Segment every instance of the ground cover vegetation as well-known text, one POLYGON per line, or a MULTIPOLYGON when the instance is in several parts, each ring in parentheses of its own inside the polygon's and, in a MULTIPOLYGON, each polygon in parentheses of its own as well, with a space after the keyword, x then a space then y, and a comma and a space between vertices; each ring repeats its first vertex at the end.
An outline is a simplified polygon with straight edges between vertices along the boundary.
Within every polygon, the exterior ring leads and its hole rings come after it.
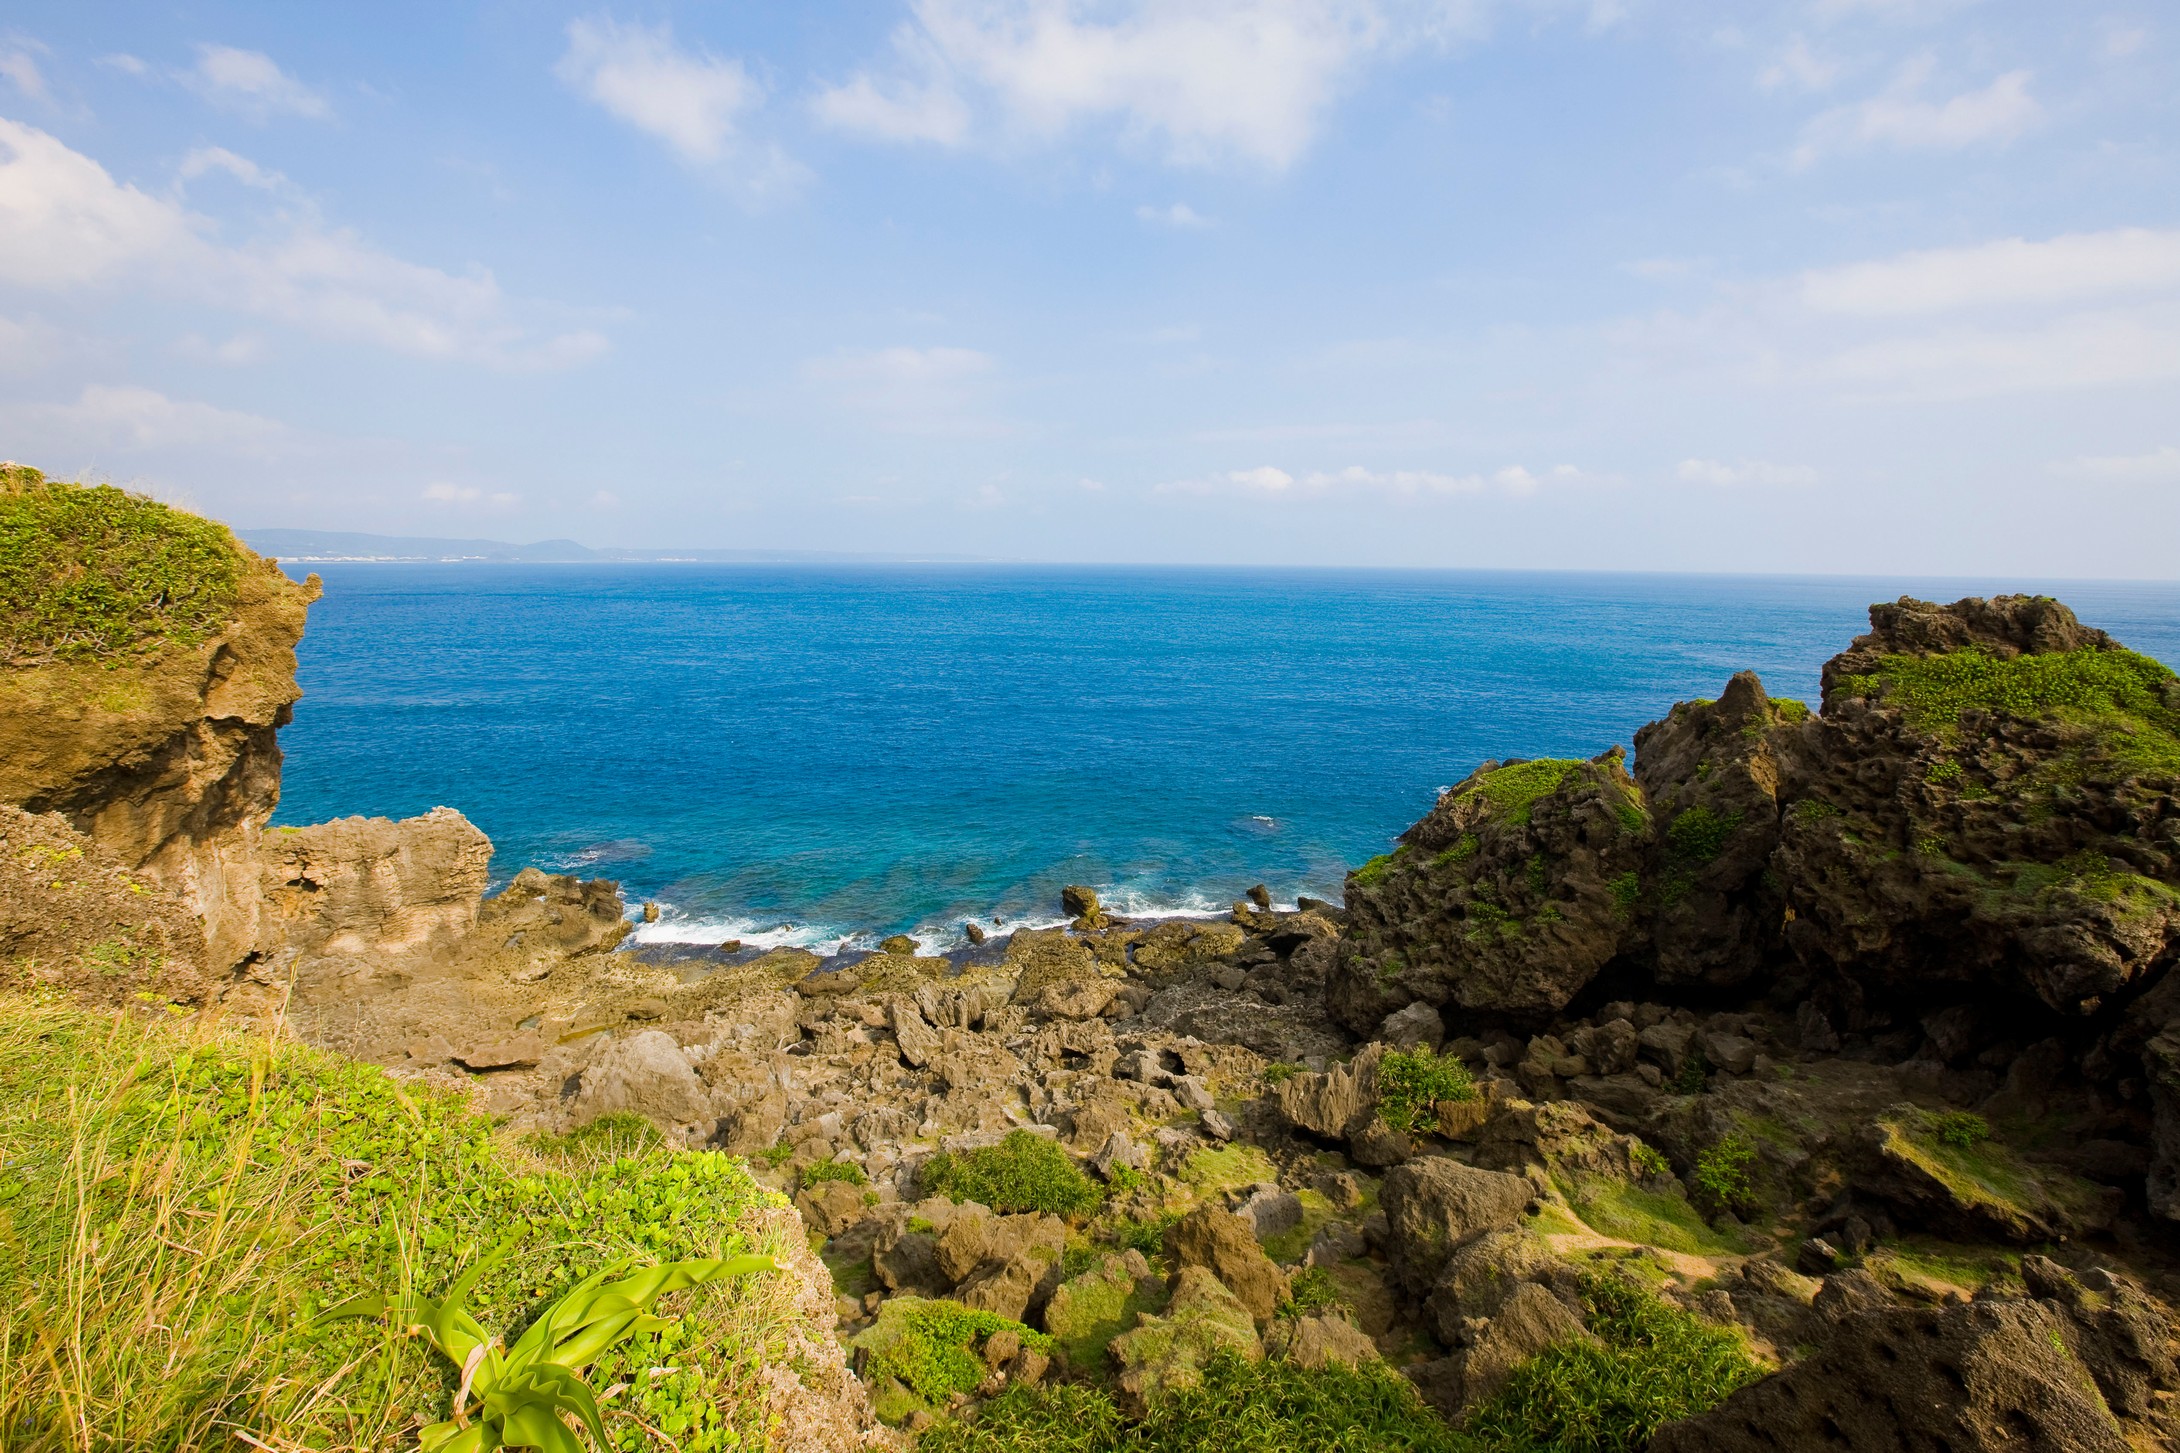
MULTIPOLYGON (((414 1447, 420 1428, 447 1420, 461 1373, 390 1321, 317 1318, 357 1293, 398 1300, 439 1295, 496 1246, 501 1254, 464 1297, 476 1322, 515 1333, 601 1268, 768 1254, 779 1244, 752 1214, 780 1203, 730 1157, 662 1149, 647 1129, 605 1124, 564 1140, 512 1141, 454 1097, 399 1087, 378 1069, 310 1049, 12 998, 0 1009, 0 1443, 18 1450, 228 1447, 241 1432, 281 1447, 414 1447)), ((608 1447, 650 1447, 654 1429, 688 1452, 762 1446, 765 1366, 786 1356, 794 1290, 785 1278, 756 1274, 668 1292, 664 1311, 597 1353, 587 1379, 597 1389, 608 1447)))
POLYGON ((56 661, 126 661, 168 642, 195 646, 224 627, 235 614, 241 556, 226 527, 109 485, 87 486, 47 479, 33 468, 0 465, 0 665, 24 666, 56 661))

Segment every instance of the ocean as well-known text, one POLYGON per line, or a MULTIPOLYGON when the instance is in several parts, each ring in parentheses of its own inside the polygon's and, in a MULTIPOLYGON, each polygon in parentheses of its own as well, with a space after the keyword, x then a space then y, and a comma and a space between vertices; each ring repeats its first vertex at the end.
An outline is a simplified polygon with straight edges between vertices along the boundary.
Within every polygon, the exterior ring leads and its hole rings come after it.
POLYGON ((1062 884, 1088 883, 1123 914, 1216 913, 1260 881, 1282 902, 1306 893, 1336 899, 1345 869, 1379 852, 1483 758, 1595 755, 1685 698, 1715 696, 1735 669, 1755 668, 1773 694, 1815 699, 1820 664, 1866 627, 1867 604, 1907 593, 1943 600, 2021 588, 2053 593, 2136 649, 2180 664, 2180 584, 1329 570, 936 565, 334 565, 316 567, 326 583, 299 654, 303 697, 287 730, 281 824, 458 807, 493 838, 498 879, 527 864, 621 882, 630 902, 661 905, 643 941, 842 948, 906 930, 934 949, 956 944, 964 918, 1021 926, 1056 922, 1062 884))

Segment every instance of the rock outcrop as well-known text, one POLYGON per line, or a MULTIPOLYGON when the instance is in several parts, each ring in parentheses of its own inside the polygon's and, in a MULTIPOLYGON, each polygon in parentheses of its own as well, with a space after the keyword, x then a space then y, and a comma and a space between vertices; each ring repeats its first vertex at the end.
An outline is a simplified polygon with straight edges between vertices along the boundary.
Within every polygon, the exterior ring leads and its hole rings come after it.
POLYGON ((1349 875, 1347 894, 1348 927, 1327 993, 1334 1014, 1358 1033, 1370 1033, 1391 1013, 1419 999, 1441 1008, 1540 1021, 1567 1006, 1624 948, 1652 826, 1642 793, 1615 749, 1591 761, 1488 762, 1441 796, 1431 813, 1404 834, 1396 852, 1349 875))
POLYGON ((298 699, 295 650, 319 584, 291 582, 275 565, 236 545, 239 564, 235 617, 223 629, 194 647, 169 642, 147 655, 116 661, 66 661, 0 668, 0 802, 64 817, 124 868, 143 872, 188 903, 204 924, 209 963, 217 975, 247 961, 259 945, 258 838, 279 800, 281 754, 276 735, 298 699))

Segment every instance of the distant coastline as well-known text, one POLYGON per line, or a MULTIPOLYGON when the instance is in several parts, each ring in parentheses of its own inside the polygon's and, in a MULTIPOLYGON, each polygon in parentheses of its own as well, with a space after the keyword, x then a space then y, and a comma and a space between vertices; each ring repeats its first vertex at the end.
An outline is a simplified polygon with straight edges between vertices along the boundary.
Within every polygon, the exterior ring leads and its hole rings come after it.
POLYGON ((960 554, 852 552, 762 549, 664 549, 629 547, 592 548, 566 538, 519 544, 497 540, 376 535, 371 533, 270 528, 235 531, 257 553, 299 564, 344 563, 860 563, 971 563, 989 558, 960 554))

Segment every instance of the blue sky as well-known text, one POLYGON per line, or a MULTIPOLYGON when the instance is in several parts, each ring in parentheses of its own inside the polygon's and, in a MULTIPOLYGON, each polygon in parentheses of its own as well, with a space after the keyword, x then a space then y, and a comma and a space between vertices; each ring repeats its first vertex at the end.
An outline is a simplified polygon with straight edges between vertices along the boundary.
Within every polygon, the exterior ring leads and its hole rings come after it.
POLYGON ((1005 558, 2164 577, 2180 574, 2180 24, 2170 5, 1934 0, 1083 0, 696 6, 104 4, 16 2, 0 25, 0 454, 149 490, 243 524, 627 544, 956 552, 1005 558))

